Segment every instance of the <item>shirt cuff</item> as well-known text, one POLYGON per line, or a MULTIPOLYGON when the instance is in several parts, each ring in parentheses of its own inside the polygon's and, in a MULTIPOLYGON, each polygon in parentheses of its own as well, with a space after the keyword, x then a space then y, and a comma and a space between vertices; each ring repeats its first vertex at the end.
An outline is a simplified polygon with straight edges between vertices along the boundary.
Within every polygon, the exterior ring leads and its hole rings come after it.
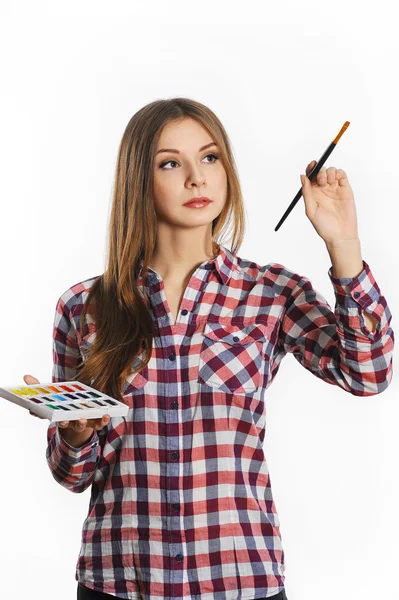
POLYGON ((55 437, 56 446, 59 447, 62 452, 67 455, 73 457, 75 461, 86 451, 91 447, 93 448, 97 447, 99 440, 96 429, 94 430, 92 435, 82 446, 76 447, 70 445, 63 437, 60 433, 59 428, 57 423, 55 434, 56 438, 55 437))
POLYGON ((357 277, 347 278, 339 278, 332 275, 333 266, 329 267, 328 274, 334 288, 336 298, 338 302, 348 300, 349 296, 352 300, 363 308, 367 308, 372 304, 378 301, 380 295, 380 291, 367 262, 363 260, 363 269, 357 277))

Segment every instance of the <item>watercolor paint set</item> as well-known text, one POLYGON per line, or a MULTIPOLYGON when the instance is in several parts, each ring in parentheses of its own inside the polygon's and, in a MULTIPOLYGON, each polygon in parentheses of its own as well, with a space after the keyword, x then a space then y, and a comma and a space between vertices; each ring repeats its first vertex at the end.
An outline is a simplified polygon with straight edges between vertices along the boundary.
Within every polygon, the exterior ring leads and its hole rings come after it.
POLYGON ((82 418, 88 419, 99 418, 108 413, 112 417, 127 415, 129 408, 126 404, 78 381, 69 381, 56 383, 8 386, 0 388, 0 396, 24 408, 28 409, 35 414, 48 419, 53 422, 78 420, 82 418))

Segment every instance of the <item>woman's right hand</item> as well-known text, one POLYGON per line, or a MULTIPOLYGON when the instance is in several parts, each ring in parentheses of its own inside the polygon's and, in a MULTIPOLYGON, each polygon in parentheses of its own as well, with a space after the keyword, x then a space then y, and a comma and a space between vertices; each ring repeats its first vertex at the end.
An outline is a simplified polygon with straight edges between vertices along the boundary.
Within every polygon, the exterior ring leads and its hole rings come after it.
MULTIPOLYGON (((107 414, 101 418, 93 419, 82 419, 70 421, 62 421, 58 422, 58 426, 64 430, 68 430, 72 433, 81 433, 86 431, 91 433, 95 430, 99 430, 109 423, 110 416, 107 414)), ((40 384, 40 382, 34 377, 30 375, 24 375, 23 379, 27 385, 36 384, 40 384)), ((29 411, 31 415, 45 420, 46 417, 41 417, 30 410, 29 411)))

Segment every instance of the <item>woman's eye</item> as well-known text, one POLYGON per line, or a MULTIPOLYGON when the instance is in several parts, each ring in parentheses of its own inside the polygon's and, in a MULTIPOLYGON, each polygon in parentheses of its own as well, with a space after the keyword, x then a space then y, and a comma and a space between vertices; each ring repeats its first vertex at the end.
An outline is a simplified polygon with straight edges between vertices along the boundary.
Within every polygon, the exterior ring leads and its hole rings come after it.
MULTIPOLYGON (((165 162, 160 165, 160 168, 164 168, 167 164, 172 163, 177 164, 177 161, 173 160, 170 160, 165 162)), ((214 158, 215 160, 211 163, 209 164, 213 164, 217 160, 220 158, 218 156, 212 153, 207 155, 203 158, 206 158, 210 156, 214 158)), ((171 169, 166 169, 169 170, 171 169)))

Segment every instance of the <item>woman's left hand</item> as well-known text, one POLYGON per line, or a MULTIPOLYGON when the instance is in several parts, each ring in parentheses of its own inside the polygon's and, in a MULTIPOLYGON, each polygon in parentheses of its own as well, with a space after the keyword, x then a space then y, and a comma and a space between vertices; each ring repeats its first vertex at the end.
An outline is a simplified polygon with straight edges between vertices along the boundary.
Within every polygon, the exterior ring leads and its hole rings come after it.
POLYGON ((357 218, 353 192, 345 172, 341 169, 322 167, 315 178, 311 181, 307 176, 316 163, 315 159, 306 167, 306 177, 301 174, 302 189, 305 205, 305 213, 321 238, 328 244, 333 244, 358 238, 357 218))

